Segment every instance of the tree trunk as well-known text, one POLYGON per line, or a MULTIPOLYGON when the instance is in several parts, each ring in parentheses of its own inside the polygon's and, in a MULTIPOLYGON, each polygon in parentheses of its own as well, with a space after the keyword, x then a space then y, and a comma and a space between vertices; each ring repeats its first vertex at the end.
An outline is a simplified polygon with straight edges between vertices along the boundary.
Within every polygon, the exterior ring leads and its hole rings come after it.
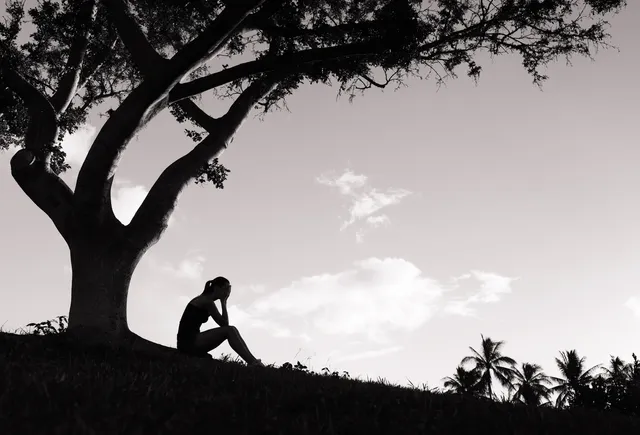
POLYGON ((103 228, 90 234, 84 232, 75 234, 70 245, 70 252, 72 273, 71 300, 68 322, 68 333, 102 342, 122 341, 132 336, 127 320, 127 304, 129 287, 133 273, 144 251, 131 249, 118 237, 116 231, 103 228))
POLYGON ((132 276, 141 258, 150 246, 133 248, 122 234, 118 225, 105 225, 101 228, 88 231, 86 223, 75 227, 84 229, 74 233, 70 245, 72 272, 71 302, 68 319, 67 336, 86 345, 97 345, 130 350, 166 357, 177 355, 177 350, 147 340, 137 335, 129 329, 127 318, 127 304, 129 287, 132 276))

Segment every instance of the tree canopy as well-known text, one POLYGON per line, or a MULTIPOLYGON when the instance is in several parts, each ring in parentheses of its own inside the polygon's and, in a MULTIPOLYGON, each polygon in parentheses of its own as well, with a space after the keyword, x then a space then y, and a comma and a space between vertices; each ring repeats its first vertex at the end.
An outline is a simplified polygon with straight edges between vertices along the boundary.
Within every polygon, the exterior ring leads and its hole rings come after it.
MULTIPOLYGON (((332 84, 351 98, 368 89, 402 85, 408 77, 433 77, 440 82, 456 76, 461 68, 476 80, 482 69, 475 56, 482 51, 495 55, 510 53, 521 55, 523 65, 537 85, 547 79, 542 67, 557 59, 574 55, 592 56, 598 47, 608 45, 607 16, 622 9, 626 0, 217 0, 142 0, 130 3, 123 0, 38 0, 38 6, 25 11, 24 1, 9 0, 6 19, 0 26, 0 150, 13 145, 22 147, 28 128, 29 113, 26 102, 9 85, 10 70, 19 74, 50 101, 57 115, 58 140, 45 150, 52 172, 57 175, 69 168, 59 143, 66 133, 72 133, 85 122, 90 109, 114 98, 121 102, 146 79, 139 63, 151 59, 150 47, 167 60, 174 57, 198 37, 213 37, 216 27, 245 10, 247 16, 225 34, 221 41, 169 92, 168 107, 179 122, 189 122, 196 127, 184 131, 197 143, 204 137, 203 114, 191 104, 203 93, 212 92, 215 98, 237 98, 252 83, 276 75, 274 88, 257 103, 265 113, 286 103, 286 97, 304 82, 332 84), (17 38, 27 14, 35 28, 30 41, 18 46, 17 38), (210 70, 215 62, 222 64, 215 73, 210 70), (149 45, 139 44, 140 38, 145 38, 149 45)), ((221 187, 228 171, 215 160, 203 166, 195 182, 208 180, 221 187)))

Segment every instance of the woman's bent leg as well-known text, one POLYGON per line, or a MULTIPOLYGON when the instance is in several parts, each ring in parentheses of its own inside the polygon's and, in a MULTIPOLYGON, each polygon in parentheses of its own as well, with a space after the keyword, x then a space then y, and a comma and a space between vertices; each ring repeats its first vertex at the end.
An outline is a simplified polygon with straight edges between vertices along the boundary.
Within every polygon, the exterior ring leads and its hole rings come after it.
POLYGON ((230 332, 228 340, 229 344, 236 353, 248 364, 253 363, 257 358, 249 351, 248 347, 243 339, 240 334, 236 327, 230 325, 230 332))
POLYGON ((218 327, 220 328, 215 328, 198 333, 195 338, 193 343, 195 348, 200 352, 208 352, 216 348, 223 342, 227 339, 228 333, 229 335, 227 328, 223 327, 218 327))
POLYGON ((257 359, 252 355, 237 329, 233 326, 228 326, 226 327, 220 327, 201 332, 196 336, 195 343, 196 347, 201 350, 207 352, 216 348, 227 339, 230 346, 245 362, 250 363, 254 362, 257 359))

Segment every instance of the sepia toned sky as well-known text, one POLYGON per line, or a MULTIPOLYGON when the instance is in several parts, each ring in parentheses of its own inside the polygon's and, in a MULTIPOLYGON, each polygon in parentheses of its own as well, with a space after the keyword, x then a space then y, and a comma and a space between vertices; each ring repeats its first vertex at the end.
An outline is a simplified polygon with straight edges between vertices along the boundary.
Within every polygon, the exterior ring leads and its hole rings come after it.
MULTIPOLYGON (((484 69, 478 85, 464 75, 439 88, 433 80, 409 80, 406 88, 371 91, 349 103, 346 97, 336 99, 337 89, 321 85, 303 85, 286 101, 289 109, 269 114, 261 121, 252 113, 220 160, 232 171, 223 191, 195 183, 185 190, 167 232, 142 260, 132 279, 128 309, 131 330, 151 340, 174 347, 179 319, 186 303, 201 291, 205 281, 222 274, 234 284, 229 303, 229 322, 238 327, 254 354, 268 364, 300 361, 316 372, 325 367, 365 379, 383 378, 393 383, 442 387, 442 377, 452 376, 461 359, 480 347, 481 335, 505 341, 504 353, 519 362, 539 363, 548 375, 560 376, 554 360, 563 350, 576 349, 590 367, 617 355, 628 362, 640 349, 640 155, 639 133, 640 5, 636 1, 611 21, 612 42, 621 50, 600 50, 594 62, 583 58, 551 65, 542 91, 533 84, 516 57, 480 58, 484 69)), ((71 276, 68 248, 48 218, 28 199, 10 176, 11 151, 0 154, 0 325, 5 332, 69 313, 71 276)), ((162 170, 194 145, 168 111, 162 112, 129 144, 118 169, 112 195, 116 216, 127 223, 162 170)), ((72 187, 91 142, 106 119, 94 112, 87 126, 63 141, 72 169, 62 176, 72 187)), ((215 117, 230 103, 205 94, 200 105, 215 117)), ((225 342, 212 355, 233 352, 225 342)), ((101 108, 117 107, 117 100, 101 108)), ((211 319, 203 328, 217 326, 211 319)))

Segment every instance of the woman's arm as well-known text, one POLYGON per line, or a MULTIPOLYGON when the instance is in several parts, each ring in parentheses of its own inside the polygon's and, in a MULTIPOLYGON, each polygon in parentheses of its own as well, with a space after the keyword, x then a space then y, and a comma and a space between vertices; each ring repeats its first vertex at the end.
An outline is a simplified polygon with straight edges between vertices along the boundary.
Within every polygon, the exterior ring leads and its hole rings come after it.
POLYGON ((224 325, 225 326, 229 326, 228 314, 226 304, 226 299, 222 299, 221 301, 222 311, 222 321, 224 325))
POLYGON ((215 323, 222 327, 223 326, 228 326, 228 317, 226 313, 226 308, 223 304, 223 315, 221 315, 213 301, 208 305, 209 309, 209 312, 215 323))

